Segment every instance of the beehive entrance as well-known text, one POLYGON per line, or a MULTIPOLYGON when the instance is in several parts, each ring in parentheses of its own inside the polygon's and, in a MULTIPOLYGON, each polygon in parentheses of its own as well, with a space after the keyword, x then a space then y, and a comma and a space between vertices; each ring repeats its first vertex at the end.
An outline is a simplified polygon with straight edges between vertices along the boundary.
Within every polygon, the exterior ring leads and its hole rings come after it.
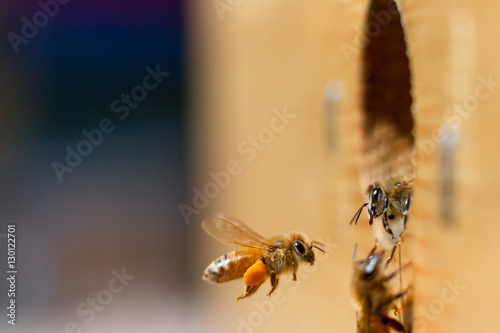
POLYGON ((398 5, 392 0, 374 0, 370 4, 365 24, 365 44, 362 57, 362 80, 363 90, 362 94, 363 112, 363 153, 362 178, 366 185, 375 181, 394 176, 413 173, 413 153, 414 138, 412 132, 414 124, 412 114, 411 77, 405 34, 398 5))

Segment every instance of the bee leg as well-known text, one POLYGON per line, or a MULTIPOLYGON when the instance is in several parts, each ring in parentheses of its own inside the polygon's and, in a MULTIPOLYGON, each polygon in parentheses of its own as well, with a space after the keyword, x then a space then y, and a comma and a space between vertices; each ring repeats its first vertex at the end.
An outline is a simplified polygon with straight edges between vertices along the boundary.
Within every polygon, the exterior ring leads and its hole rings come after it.
POLYGON ((292 263, 293 270, 293 274, 292 281, 297 281, 296 272, 297 274, 297 265, 294 261, 294 263, 292 263))
POLYGON ((389 233, 391 235, 392 239, 395 239, 395 237, 393 233, 388 224, 387 211, 385 211, 382 218, 383 225, 387 233, 389 233))
MULTIPOLYGON (((410 267, 413 265, 413 262, 411 261, 402 266, 398 269, 396 269, 386 276, 385 276, 383 280, 385 281, 389 281, 390 280, 395 276, 401 271, 410 267)), ((406 289, 402 291, 404 295, 404 292, 406 292, 407 289, 406 289)))
POLYGON ((382 219, 383 225, 387 233, 388 232, 391 236, 393 240, 395 237, 392 231, 389 226, 388 221, 387 210, 388 212, 388 201, 387 197, 384 197, 383 206, 383 215, 382 219))
POLYGON ((388 266, 394 256, 394 255, 399 244, 399 240, 393 247, 393 248, 390 255, 386 261, 386 266, 388 266))
POLYGON ((378 305, 376 312, 381 319, 384 324, 394 329, 398 332, 405 332, 404 326, 398 321, 394 319, 387 317, 384 310, 388 306, 392 303, 397 299, 403 297, 401 296, 405 295, 408 290, 409 289, 404 289, 393 295, 382 302, 378 305))
POLYGON ((244 294, 243 294, 237 298, 236 297, 236 301, 240 301, 239 300, 249 296, 256 292, 258 288, 259 288, 261 284, 254 286, 246 286, 244 294))
POLYGON ((375 239, 375 243, 374 247, 370 250, 369 255, 369 256, 373 254, 373 252, 374 254, 377 248, 377 239, 375 239))
MULTIPOLYGON (((386 300, 380 304, 377 312, 380 317, 382 321, 385 325, 390 327, 399 332, 405 333, 406 332, 404 326, 398 320, 388 317, 381 311, 386 305, 391 304, 395 300, 403 296, 407 291, 407 289, 400 291, 386 300)), ((394 304, 395 310, 395 315, 398 311, 398 308, 394 304)))
POLYGON ((400 290, 399 292, 395 294, 388 298, 384 301, 379 304, 379 308, 382 309, 384 308, 395 301, 396 299, 400 298, 406 294, 408 290, 408 288, 406 289, 400 290))
POLYGON ((270 276, 270 279, 272 288, 268 294, 267 295, 267 296, 271 296, 271 295, 274 291, 276 288, 278 284, 279 280, 277 276, 273 271, 270 276))
POLYGON ((398 315, 400 312, 400 308, 396 305, 394 303, 393 307, 394 315, 397 316, 398 316, 398 315))
POLYGON ((404 327, 400 322, 395 319, 388 317, 384 315, 380 315, 382 322, 387 326, 399 332, 405 333, 405 331, 404 327))

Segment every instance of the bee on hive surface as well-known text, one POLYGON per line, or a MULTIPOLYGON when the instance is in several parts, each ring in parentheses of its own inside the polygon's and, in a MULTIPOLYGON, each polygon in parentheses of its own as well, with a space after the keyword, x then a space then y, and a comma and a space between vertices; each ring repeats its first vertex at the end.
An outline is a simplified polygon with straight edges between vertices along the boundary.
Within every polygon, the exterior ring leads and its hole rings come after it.
POLYGON ((376 182, 368 186, 366 193, 368 202, 363 204, 358 210, 352 219, 350 224, 354 223, 356 225, 364 207, 368 205, 367 209, 369 217, 369 224, 372 225, 374 218, 381 216, 384 229, 392 236, 392 239, 399 239, 400 233, 396 236, 393 230, 402 220, 402 231, 406 230, 410 205, 413 178, 407 177, 397 177, 388 179, 384 182, 376 182))
POLYGON ((307 262, 313 265, 315 261, 314 248, 324 252, 319 246, 319 242, 309 241, 305 235, 298 232, 294 232, 273 237, 267 239, 259 235, 244 223, 223 217, 210 217, 203 220, 202 227, 211 236, 223 243, 231 245, 238 245, 237 249, 221 256, 212 262, 205 270, 203 274, 204 280, 220 283, 243 277, 246 285, 245 292, 235 300, 243 299, 255 293, 261 284, 270 276, 271 289, 267 295, 270 296, 277 287, 280 274, 291 271, 295 282, 297 269, 300 262, 307 262))
POLYGON ((395 244, 389 257, 385 260, 383 259, 386 249, 376 251, 377 245, 372 249, 367 257, 356 261, 356 245, 354 249, 352 261, 354 266, 351 284, 352 301, 357 313, 357 333, 389 333, 391 328, 399 332, 408 332, 400 321, 394 318, 389 317, 389 313, 390 309, 398 310, 394 301, 402 297, 408 291, 405 289, 395 293, 391 293, 390 282, 397 274, 400 271, 397 269, 389 273, 386 272, 387 267, 393 257, 398 244, 395 244))

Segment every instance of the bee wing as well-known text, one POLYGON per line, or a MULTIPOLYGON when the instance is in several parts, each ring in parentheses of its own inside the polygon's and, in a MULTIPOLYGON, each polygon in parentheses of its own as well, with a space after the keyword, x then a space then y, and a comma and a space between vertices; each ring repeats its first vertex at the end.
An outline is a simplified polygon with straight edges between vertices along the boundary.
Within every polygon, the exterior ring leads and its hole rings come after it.
POLYGON ((269 244, 267 244, 265 238, 254 231, 248 226, 242 222, 229 219, 225 217, 210 217, 202 220, 202 228, 211 236, 221 242, 227 244, 232 245, 237 244, 235 245, 251 248, 266 250, 270 250, 271 248, 269 244))
POLYGON ((394 184, 394 186, 403 186, 413 182, 414 180, 415 182, 415 178, 414 178, 401 182, 397 182, 399 183, 394 184))

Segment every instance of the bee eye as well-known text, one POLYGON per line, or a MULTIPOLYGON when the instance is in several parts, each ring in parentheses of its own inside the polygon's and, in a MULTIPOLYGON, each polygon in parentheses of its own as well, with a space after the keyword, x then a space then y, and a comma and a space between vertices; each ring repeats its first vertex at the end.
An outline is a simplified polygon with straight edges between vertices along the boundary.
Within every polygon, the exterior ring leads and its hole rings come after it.
POLYGON ((388 219, 393 220, 395 217, 396 216, 392 214, 388 216, 388 219))
POLYGON ((369 279, 374 276, 381 261, 380 257, 376 255, 374 256, 370 256, 367 261, 367 262, 364 267, 363 276, 365 279, 369 279))
POLYGON ((371 196, 371 201, 375 203, 377 203, 380 199, 381 190, 380 188, 376 188, 372 191, 371 196))
POLYGON ((295 241, 293 244, 294 248, 296 249, 299 254, 304 255, 306 253, 307 249, 304 243, 300 241, 295 241))

